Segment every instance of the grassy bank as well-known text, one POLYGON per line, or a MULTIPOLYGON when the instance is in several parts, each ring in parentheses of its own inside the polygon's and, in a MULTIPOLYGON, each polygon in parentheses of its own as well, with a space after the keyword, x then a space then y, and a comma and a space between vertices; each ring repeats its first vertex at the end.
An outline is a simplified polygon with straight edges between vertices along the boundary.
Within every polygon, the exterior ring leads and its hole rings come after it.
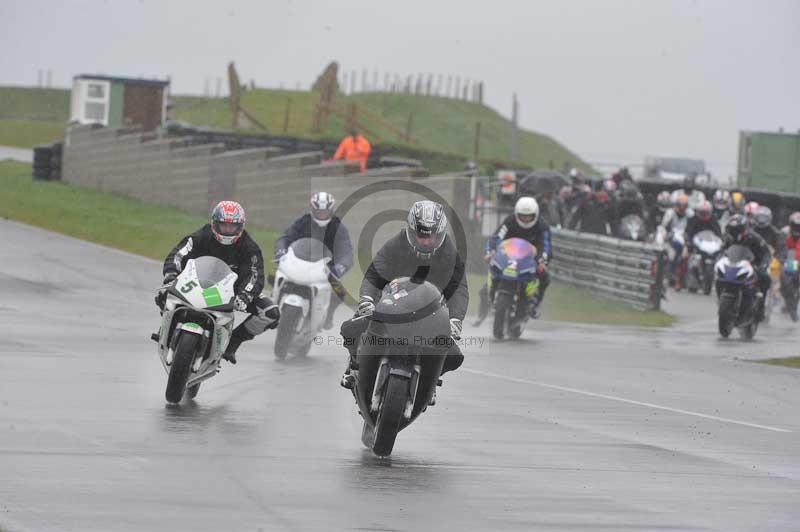
MULTIPOLYGON (((674 316, 661 311, 641 311, 622 303, 601 298, 582 288, 554 281, 549 288, 542 304, 542 319, 547 320, 609 325, 655 327, 666 327, 672 325, 675 320, 674 316)), ((487 281, 485 276, 472 274, 469 279, 470 301, 470 314, 477 314, 480 287, 487 281)))
POLYGON ((756 361, 758 362, 772 365, 776 365, 800 369, 800 356, 796 357, 776 358, 756 361))
MULTIPOLYGON (((157 206, 116 195, 96 191, 58 182, 39 182, 31 180, 31 165, 6 160, 0 163, 0 216, 71 236, 160 260, 164 258, 180 237, 195 230, 207 221, 206 217, 193 215, 174 208, 157 206)), ((543 308, 544 318, 552 320, 618 325, 666 326, 672 323, 672 317, 662 312, 641 312, 621 304, 601 299, 584 290, 554 282, 549 291, 543 308)), ((278 232, 249 225, 248 230, 269 257, 278 232)), ((478 303, 478 291, 485 277, 480 275, 471 275, 469 280, 471 296, 470 313, 475 314, 478 303)), ((351 293, 356 294, 360 281, 355 272, 344 280, 351 293)))

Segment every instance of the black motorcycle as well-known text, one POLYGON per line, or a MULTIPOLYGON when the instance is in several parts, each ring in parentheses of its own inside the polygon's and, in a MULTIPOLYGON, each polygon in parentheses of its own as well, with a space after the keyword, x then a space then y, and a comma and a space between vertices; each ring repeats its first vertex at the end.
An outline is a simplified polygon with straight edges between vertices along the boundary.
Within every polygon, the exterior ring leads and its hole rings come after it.
POLYGON ((410 424, 435 401, 435 394, 448 349, 453 341, 450 336, 449 312, 438 289, 427 281, 418 282, 402 277, 388 284, 370 317, 352 319, 341 327, 346 340, 355 337, 356 345, 355 367, 350 370, 356 378, 352 391, 363 419, 362 442, 378 456, 390 456, 398 433, 410 424))

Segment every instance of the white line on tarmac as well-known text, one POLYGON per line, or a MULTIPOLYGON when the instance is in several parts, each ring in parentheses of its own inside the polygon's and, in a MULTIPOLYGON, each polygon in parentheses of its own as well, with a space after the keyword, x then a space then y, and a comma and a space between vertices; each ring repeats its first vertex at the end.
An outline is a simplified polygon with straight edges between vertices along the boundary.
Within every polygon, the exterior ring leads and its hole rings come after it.
POLYGON ((741 421, 697 412, 680 409, 603 394, 530 380, 513 377, 487 372, 472 369, 462 368, 461 371, 522 384, 527 384, 586 396, 599 398, 661 410, 676 413, 718 421, 726 423, 734 424, 782 433, 791 433, 791 430, 741 421))

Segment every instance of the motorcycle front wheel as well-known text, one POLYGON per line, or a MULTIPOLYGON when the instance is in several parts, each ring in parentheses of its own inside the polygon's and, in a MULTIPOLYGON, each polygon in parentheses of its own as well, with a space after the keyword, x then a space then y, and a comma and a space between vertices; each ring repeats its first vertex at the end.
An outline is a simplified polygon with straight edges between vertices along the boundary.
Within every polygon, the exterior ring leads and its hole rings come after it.
POLYGON ((281 314, 279 323, 277 328, 274 346, 274 354, 276 358, 281 359, 286 357, 300 321, 303 317, 303 313, 301 308, 291 305, 284 305, 281 314))
POLYGON ((383 457, 391 455, 408 397, 409 380, 402 377, 391 374, 386 384, 384 397, 375 426, 375 435, 372 449, 375 455, 383 457))
POLYGON ((174 404, 179 403, 184 394, 197 347, 200 337, 196 334, 184 332, 179 339, 176 348, 168 379, 165 395, 167 402, 174 404))
POLYGON ((495 305, 495 310, 493 328, 493 334, 496 339, 503 339, 505 334, 505 328, 506 324, 511 318, 510 314, 513 304, 513 294, 505 291, 499 291, 496 296, 495 305))
POLYGON ((724 338, 728 338, 732 331, 735 319, 736 309, 735 310, 736 299, 735 295, 731 293, 723 293, 720 297, 718 311, 718 326, 720 335, 724 338))

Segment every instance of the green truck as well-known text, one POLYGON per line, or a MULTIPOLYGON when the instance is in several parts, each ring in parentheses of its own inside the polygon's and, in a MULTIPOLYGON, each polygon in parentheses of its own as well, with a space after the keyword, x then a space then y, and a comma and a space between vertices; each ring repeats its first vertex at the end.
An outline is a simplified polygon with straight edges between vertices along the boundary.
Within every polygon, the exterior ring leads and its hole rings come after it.
POLYGON ((800 132, 793 134, 781 132, 763 132, 741 131, 739 138, 739 148, 737 182, 740 187, 747 187, 758 188, 776 192, 787 192, 800 193, 800 132))

